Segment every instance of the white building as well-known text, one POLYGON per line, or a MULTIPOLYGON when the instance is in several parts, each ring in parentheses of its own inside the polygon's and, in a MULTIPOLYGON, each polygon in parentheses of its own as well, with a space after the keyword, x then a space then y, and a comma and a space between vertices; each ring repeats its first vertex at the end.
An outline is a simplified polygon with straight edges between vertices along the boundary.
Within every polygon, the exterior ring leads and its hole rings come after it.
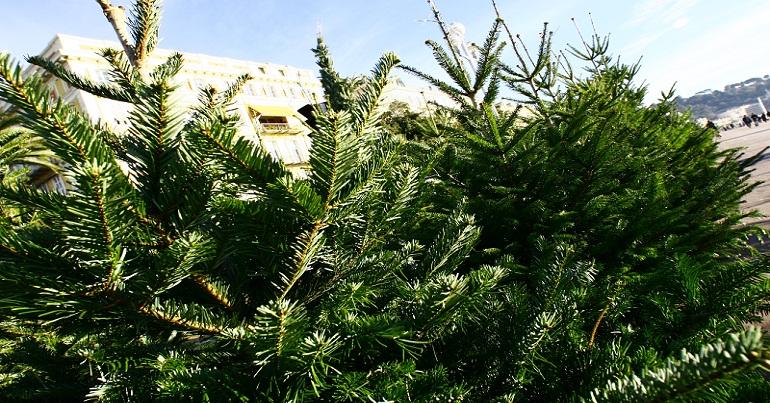
POLYGON ((439 90, 430 87, 426 88, 410 86, 405 85, 402 80, 397 78, 389 85, 385 89, 383 97, 385 105, 394 102, 402 102, 408 105, 410 111, 422 113, 434 110, 439 105, 445 107, 458 107, 457 103, 449 96, 445 93, 439 90))
POLYGON ((766 111, 764 104, 761 103, 761 99, 757 101, 759 102, 750 104, 743 105, 739 107, 733 108, 720 113, 717 116, 720 122, 729 120, 728 124, 731 123, 740 123, 742 118, 744 115, 751 116, 752 114, 761 115, 767 112, 766 111))
MULTIPOLYGON (((312 70, 295 68, 285 65, 247 61, 182 52, 177 52, 183 54, 184 63, 181 71, 175 78, 182 107, 197 106, 200 90, 208 85, 222 91, 238 77, 248 73, 251 77, 234 100, 234 107, 242 118, 238 134, 256 141, 277 160, 281 160, 292 171, 300 175, 307 165, 311 144, 308 134, 310 130, 305 123, 305 118, 296 111, 303 106, 323 101, 324 97, 321 83, 312 70)), ((123 49, 119 43, 58 34, 39 55, 55 62, 78 75, 99 83, 108 83, 110 66, 98 53, 103 48, 123 49)), ((34 64, 25 70, 25 74, 41 73, 52 90, 51 95, 54 100, 61 98, 95 121, 99 120, 111 126, 117 134, 128 129, 128 118, 132 105, 98 97, 70 86, 34 64)), ((385 89, 384 104, 396 101, 405 102, 412 111, 429 113, 438 106, 456 107, 456 103, 446 94, 436 89, 407 86, 399 79, 385 89)), ((63 191, 64 185, 60 177, 49 172, 33 172, 33 177, 40 186, 59 191, 63 191)), ((176 51, 155 48, 148 62, 150 68, 159 65, 176 51)))
MULTIPOLYGON (((312 70, 296 68, 284 65, 237 60, 226 58, 179 52, 183 53, 184 63, 182 70, 174 79, 180 87, 179 93, 181 106, 192 106, 197 104, 200 89, 210 85, 219 90, 223 90, 238 77, 249 73, 253 78, 244 85, 241 93, 234 98, 234 105, 241 117, 239 135, 250 138, 260 143, 274 158, 282 160, 291 171, 300 172, 308 160, 310 143, 304 118, 295 111, 305 105, 323 99, 322 86, 312 70)), ((40 55, 45 58, 59 63, 72 72, 100 83, 106 83, 109 79, 109 64, 96 53, 105 48, 122 49, 117 42, 89 39, 59 34, 48 45, 40 55)), ((30 66, 24 74, 38 73, 44 75, 52 89, 52 98, 61 98, 94 120, 100 120, 110 125, 118 133, 126 130, 131 104, 100 98, 70 86, 36 66, 30 66)), ((149 60, 149 66, 159 65, 175 52, 170 50, 156 49, 149 60)))

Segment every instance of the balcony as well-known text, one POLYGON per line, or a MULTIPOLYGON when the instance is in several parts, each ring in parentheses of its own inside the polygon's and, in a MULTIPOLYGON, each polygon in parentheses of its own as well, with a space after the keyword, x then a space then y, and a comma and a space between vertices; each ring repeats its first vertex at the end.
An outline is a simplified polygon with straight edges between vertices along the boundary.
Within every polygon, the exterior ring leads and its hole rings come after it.
POLYGON ((260 123, 259 125, 262 133, 269 133, 273 134, 284 133, 293 134, 302 132, 302 128, 298 126, 293 127, 286 123, 260 123))

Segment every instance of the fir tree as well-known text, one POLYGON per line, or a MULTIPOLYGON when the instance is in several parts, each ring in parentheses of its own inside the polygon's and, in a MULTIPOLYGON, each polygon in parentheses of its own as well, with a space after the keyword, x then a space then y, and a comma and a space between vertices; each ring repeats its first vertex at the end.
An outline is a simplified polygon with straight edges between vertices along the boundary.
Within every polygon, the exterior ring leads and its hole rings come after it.
MULTIPOLYGON (((7 187, 26 186, 28 174, 35 170, 47 170, 47 172, 55 172, 60 168, 50 158, 54 155, 43 146, 41 139, 22 129, 18 124, 18 118, 11 113, 0 114, 0 183, 7 187)), ((0 220, 4 221, 6 225, 16 226, 28 224, 35 221, 35 215, 18 205, 4 199, 0 204, 0 220)))
POLYGON ((547 30, 539 51, 531 54, 509 33, 509 46, 498 39, 508 29, 501 18, 494 23, 475 68, 469 68, 452 49, 428 42, 453 82, 444 82, 407 67, 457 99, 454 119, 432 143, 411 145, 424 154, 410 164, 403 137, 389 135, 383 125, 381 94, 398 59, 384 54, 369 76, 351 80, 339 76, 321 37, 315 50, 328 109, 317 108, 309 177, 296 179, 257 144, 236 136, 237 117, 227 107, 249 76, 240 77, 226 90, 202 89, 199 106, 188 112, 174 103, 174 78, 185 62, 178 53, 153 69, 145 61, 159 39, 160 0, 137 0, 127 23, 108 1, 99 0, 124 47, 100 52, 112 68, 110 85, 95 84, 39 57, 28 60, 78 89, 133 105, 128 133, 114 133, 60 102, 52 102, 40 76, 24 77, 7 55, 0 58, 0 100, 16 107, 22 128, 39 137, 64 162, 73 190, 65 196, 22 186, 0 188, 0 197, 41 215, 39 226, 0 225, 0 397, 6 400, 203 401, 622 401, 646 400, 737 401, 766 397, 768 388, 756 369, 770 366, 760 332, 741 327, 768 309, 767 258, 757 255, 741 259, 737 252, 750 228, 740 227, 739 199, 752 189, 748 171, 755 158, 741 156, 738 150, 719 151, 708 134, 689 123, 666 99, 653 108, 643 107, 644 89, 632 85, 637 66, 622 65, 608 56, 605 42, 596 41, 572 56, 589 63, 586 77, 572 76, 569 60, 552 58, 547 30), (493 105, 504 85, 530 103, 534 118, 496 110, 493 105), (517 68, 501 60, 507 46, 513 47, 517 68))
MULTIPOLYGON (((35 227, 0 226, 0 311, 2 315, 0 362, 0 395, 3 400, 198 401, 289 401, 450 400, 468 393, 464 383, 451 381, 442 366, 418 367, 416 361, 427 347, 446 333, 447 325, 478 321, 480 309, 504 276, 502 268, 486 267, 464 275, 455 271, 475 243, 479 230, 460 202, 430 242, 418 243, 403 230, 419 208, 425 172, 403 161, 403 141, 386 134, 381 124, 381 94, 398 59, 387 53, 353 91, 332 67, 328 52, 320 38, 317 52, 330 110, 317 111, 308 179, 296 178, 251 140, 236 137, 236 118, 227 105, 249 77, 243 76, 220 94, 210 87, 200 91, 200 106, 189 112, 175 104, 173 79, 185 62, 179 53, 153 69, 142 61, 157 42, 161 1, 138 0, 127 24, 132 40, 121 34, 124 50, 106 49, 100 53, 112 67, 112 83, 96 84, 37 56, 27 59, 76 88, 132 105, 129 131, 122 135, 91 121, 62 101, 52 102, 40 76, 25 77, 6 55, 0 58, 0 99, 18 109, 21 125, 44 141, 68 166, 64 174, 74 187, 65 195, 23 187, 2 187, 0 196, 42 214, 42 224, 35 227)), ((109 3, 100 1, 119 32, 123 22, 109 3)))
POLYGON ((445 140, 421 145, 422 153, 439 155, 432 179, 433 207, 420 225, 427 226, 459 200, 468 200, 468 211, 476 216, 482 228, 479 244, 466 267, 470 270, 482 263, 504 266, 508 271, 506 289, 488 302, 485 322, 458 330, 433 348, 444 353, 422 358, 449 368, 451 375, 474 386, 474 401, 639 401, 644 400, 741 401, 770 391, 755 367, 768 368, 767 354, 757 330, 743 332, 743 325, 766 313, 770 284, 763 274, 769 270, 766 256, 744 256, 746 235, 758 229, 739 225, 748 214, 739 210, 741 199, 756 186, 749 180, 750 168, 759 156, 744 156, 738 149, 718 150, 711 133, 691 123, 688 115, 679 113, 667 93, 654 108, 642 105, 646 89, 632 84, 639 65, 624 65, 608 54, 608 42, 595 34, 579 48, 554 55, 546 25, 539 48, 533 53, 509 29, 499 14, 482 47, 476 65, 469 65, 453 46, 438 10, 432 8, 449 47, 430 41, 426 42, 451 81, 443 81, 411 67, 403 67, 451 95, 459 106, 453 113, 458 125, 443 128, 445 140), (504 88, 535 114, 497 110, 494 103, 504 88), (513 50, 514 64, 506 63, 502 55, 509 46, 513 50), (577 74, 575 65, 585 66, 584 74, 577 74), (511 42, 499 40, 505 34, 511 42))

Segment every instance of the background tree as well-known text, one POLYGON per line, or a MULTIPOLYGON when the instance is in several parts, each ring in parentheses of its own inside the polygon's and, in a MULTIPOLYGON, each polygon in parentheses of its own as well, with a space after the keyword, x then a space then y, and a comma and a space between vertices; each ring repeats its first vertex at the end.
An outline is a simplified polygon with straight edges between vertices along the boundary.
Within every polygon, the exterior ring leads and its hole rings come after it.
POLYGON ((438 156, 431 182, 434 207, 419 225, 423 227, 460 200, 468 200, 468 211, 477 216, 483 232, 467 267, 471 269, 479 264, 496 264, 508 268, 507 289, 487 303, 485 323, 462 329, 441 341, 440 354, 422 357, 448 367, 453 376, 474 385, 478 401, 666 400, 671 399, 744 401, 755 393, 768 396, 767 385, 758 373, 735 371, 768 365, 758 332, 744 334, 742 325, 767 312, 769 284, 762 274, 768 270, 766 256, 740 257, 746 235, 755 229, 741 225, 740 201, 754 187, 749 178, 750 167, 759 156, 744 156, 738 149, 719 150, 708 131, 691 123, 688 115, 677 112, 670 94, 653 107, 642 106, 646 90, 632 84, 638 65, 624 65, 607 53, 608 43, 595 34, 588 43, 556 58, 550 48, 550 34, 545 27, 539 48, 533 53, 509 29, 499 14, 482 47, 477 65, 470 67, 452 46, 438 11, 433 10, 449 46, 426 42, 452 81, 443 81, 410 67, 404 68, 451 95, 460 107, 453 112, 459 126, 444 128, 445 141, 433 146, 438 156), (494 102, 505 86, 537 114, 532 118, 495 109, 494 102), (731 363, 721 361, 750 345, 756 350, 731 363), (502 50, 510 45, 515 60, 510 65, 502 60, 502 50), (508 45, 498 38, 507 33, 508 45), (727 347, 731 342, 744 347, 727 347))
MULTIPOLYGON (((30 172, 37 169, 46 169, 56 172, 60 167, 51 160, 53 154, 43 144, 41 139, 22 129, 19 125, 19 119, 10 112, 1 112, 0 117, 0 183, 7 187, 25 186, 30 172)), ((34 215, 30 215, 28 211, 7 200, 1 200, 0 205, 0 219, 5 221, 5 225, 26 225, 35 221, 34 215)))
POLYGON ((383 125, 391 134, 404 136, 408 140, 418 140, 427 141, 430 139, 441 135, 437 125, 447 127, 454 124, 453 118, 446 110, 435 105, 430 106, 427 110, 420 113, 411 111, 407 103, 396 101, 388 103, 388 109, 384 112, 382 117, 383 125))

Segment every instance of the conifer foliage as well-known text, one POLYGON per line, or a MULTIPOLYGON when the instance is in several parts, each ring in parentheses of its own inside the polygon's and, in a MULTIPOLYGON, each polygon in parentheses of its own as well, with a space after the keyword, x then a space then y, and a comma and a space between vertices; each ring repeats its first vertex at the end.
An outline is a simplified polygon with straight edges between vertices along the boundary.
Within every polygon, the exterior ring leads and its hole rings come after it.
MULTIPOLYGON (((68 164, 65 173, 73 188, 66 195, 42 192, 18 182, 0 187, 2 200, 36 214, 39 225, 0 224, 0 399, 11 401, 443 401, 514 401, 753 400, 769 390, 757 369, 770 367, 760 331, 741 327, 768 309, 767 259, 758 255, 740 259, 737 252, 748 229, 739 227, 739 200, 752 189, 747 172, 756 157, 744 157, 736 150, 719 151, 707 132, 695 128, 665 100, 652 109, 641 106, 644 90, 631 85, 636 67, 613 62, 601 41, 574 56, 589 63, 586 78, 572 77, 565 61, 552 61, 547 35, 532 58, 510 34, 511 44, 499 41, 506 22, 497 19, 472 69, 450 48, 428 43, 453 82, 445 82, 407 67, 457 99, 450 125, 426 127, 426 142, 409 144, 383 127, 382 93, 399 61, 393 53, 382 56, 368 76, 351 81, 340 76, 321 37, 315 49, 327 104, 316 109, 308 177, 296 178, 257 143, 237 135, 238 118, 229 108, 248 76, 239 77, 224 91, 201 89, 199 106, 188 110, 175 104, 176 80, 185 63, 179 53, 154 66, 147 60, 158 40, 161 1, 136 0, 120 50, 104 49, 100 54, 112 67, 110 85, 98 84, 36 56, 28 60, 76 88, 131 105, 130 130, 117 134, 59 101, 53 103, 41 76, 24 77, 9 55, 0 56, 0 100, 12 105, 22 127, 68 164), (526 99, 534 115, 498 111, 493 105, 504 86, 526 99), (515 69, 501 60, 509 45, 518 59, 515 69)), ((122 33, 111 4, 98 0, 122 33)))
MULTIPOLYGON (((130 129, 123 135, 92 121, 61 101, 52 102, 40 76, 24 77, 6 54, 0 60, 0 98, 14 106, 23 125, 70 165, 65 173, 73 188, 65 195, 21 187, 2 187, 0 197, 39 212, 43 226, 18 228, 4 224, 0 229, 0 309, 2 316, 0 363, 0 397, 5 401, 73 400, 126 401, 349 401, 459 396, 464 388, 450 384, 440 366, 422 371, 414 362, 426 345, 439 338, 448 324, 470 321, 478 316, 478 302, 487 299, 503 276, 503 270, 489 267, 464 276, 455 272, 477 239, 480 230, 459 204, 430 242, 418 243, 402 230, 416 212, 424 171, 403 162, 403 142, 386 135, 379 122, 381 93, 398 58, 387 53, 352 93, 342 91, 322 40, 317 50, 330 103, 329 112, 318 112, 308 179, 295 178, 255 142, 236 135, 238 117, 229 111, 229 103, 249 76, 240 78, 224 91, 201 90, 199 107, 186 111, 174 103, 174 80, 185 62, 179 53, 157 66, 137 66, 119 50, 105 49, 101 54, 112 67, 112 84, 100 86, 37 57, 29 60, 77 88, 131 104, 130 129)), ((160 1, 139 0, 128 24, 136 39, 130 54, 148 54, 157 41, 160 1)))
POLYGON ((744 331, 743 327, 768 310, 767 257, 742 255, 750 228, 739 224, 749 213, 739 211, 741 199, 754 188, 748 173, 760 156, 746 156, 736 149, 719 150, 710 131, 696 126, 670 102, 673 94, 664 94, 657 106, 647 107, 642 104, 646 91, 632 84, 639 65, 624 65, 608 54, 608 41, 595 34, 581 45, 555 57, 546 25, 537 51, 530 51, 518 36, 511 34, 503 17, 496 19, 476 60, 468 60, 454 48, 436 7, 434 16, 447 40, 446 48, 433 41, 426 42, 451 81, 443 81, 412 67, 403 68, 450 94, 459 106, 453 113, 458 124, 444 127, 444 139, 417 146, 419 159, 432 152, 439 156, 432 175, 432 215, 426 215, 422 227, 463 199, 482 227, 480 240, 466 267, 470 270, 483 263, 506 267, 506 284, 486 308, 487 319, 477 327, 466 327, 438 342, 444 354, 424 358, 451 369, 451 375, 474 386, 474 401, 666 401, 747 401, 770 392, 757 367, 770 368, 759 331, 744 331), (494 103, 504 92, 522 102, 515 111, 498 110, 494 103), (512 48, 512 63, 502 56, 505 48, 512 48))

